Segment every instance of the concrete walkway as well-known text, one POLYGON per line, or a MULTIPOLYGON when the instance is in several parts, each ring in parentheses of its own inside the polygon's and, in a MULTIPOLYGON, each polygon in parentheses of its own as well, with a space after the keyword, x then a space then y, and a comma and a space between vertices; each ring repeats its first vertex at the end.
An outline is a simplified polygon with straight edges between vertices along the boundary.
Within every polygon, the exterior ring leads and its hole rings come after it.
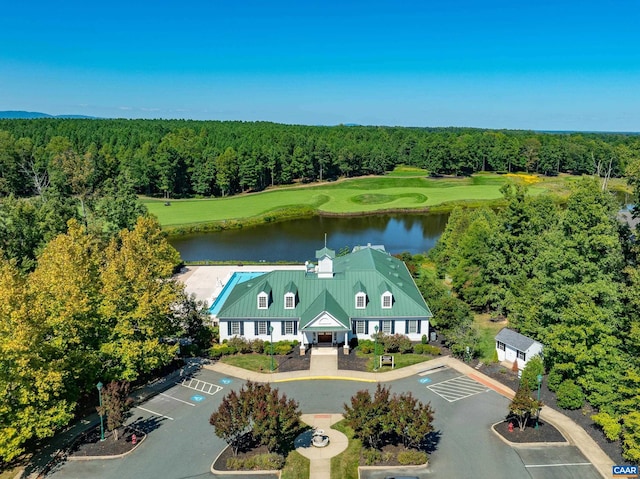
POLYGON ((304 433, 297 438, 295 443, 296 449, 299 453, 310 460, 310 479, 323 479, 330 478, 331 466, 331 458, 343 452, 348 447, 348 438, 340 432, 330 427, 344 417, 340 414, 305 414, 300 418, 303 422, 313 427, 315 431, 320 432, 329 437, 329 444, 324 447, 314 447, 311 442, 313 434, 313 430, 304 433))
MULTIPOLYGON (((492 378, 481 373, 463 362, 448 356, 434 359, 400 369, 379 373, 344 370, 337 370, 337 352, 334 348, 334 353, 322 352, 311 355, 311 362, 309 370, 280 373, 259 373, 228 365, 221 362, 205 365, 203 367, 223 374, 256 382, 266 382, 273 383, 289 381, 320 379, 335 379, 370 382, 387 382, 408 377, 444 367, 450 367, 489 387, 505 397, 511 399, 516 395, 514 391, 492 378)), ((609 478, 614 463, 589 435, 578 425, 561 413, 547 407, 543 407, 540 416, 561 431, 570 443, 578 448, 596 468, 603 478, 609 478)), ((312 475, 311 479, 330 479, 330 467, 325 475, 312 475)), ((329 427, 321 427, 327 431, 329 427)), ((317 418, 321 420, 326 418, 317 418)))

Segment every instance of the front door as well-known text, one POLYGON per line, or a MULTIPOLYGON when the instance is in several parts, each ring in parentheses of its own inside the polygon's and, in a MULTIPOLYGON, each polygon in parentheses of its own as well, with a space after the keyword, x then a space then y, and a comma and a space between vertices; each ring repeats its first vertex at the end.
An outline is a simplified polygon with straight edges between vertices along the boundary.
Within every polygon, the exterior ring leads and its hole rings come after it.
POLYGON ((331 344, 333 339, 332 334, 331 332, 327 333, 319 332, 318 335, 318 343, 323 344, 327 344, 327 343, 331 344))

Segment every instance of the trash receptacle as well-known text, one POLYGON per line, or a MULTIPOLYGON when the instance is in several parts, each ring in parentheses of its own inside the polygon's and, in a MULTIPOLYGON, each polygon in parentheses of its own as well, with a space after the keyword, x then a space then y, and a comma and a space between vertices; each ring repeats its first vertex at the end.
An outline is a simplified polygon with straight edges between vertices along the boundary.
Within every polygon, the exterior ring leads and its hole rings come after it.
POLYGON ((432 331, 430 334, 430 340, 431 342, 435 342, 437 338, 437 335, 435 331, 432 331))

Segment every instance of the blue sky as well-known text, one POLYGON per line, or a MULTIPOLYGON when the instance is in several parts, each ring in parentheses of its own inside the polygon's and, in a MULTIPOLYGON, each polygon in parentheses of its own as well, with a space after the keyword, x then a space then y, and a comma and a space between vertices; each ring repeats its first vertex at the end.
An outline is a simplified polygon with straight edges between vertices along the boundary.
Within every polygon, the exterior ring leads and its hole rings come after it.
POLYGON ((611 3, 591 1, 409 1, 273 1, 221 0, 80 2, 73 0, 53 1, 5 2, 0 17, 0 109, 129 118, 182 118, 334 125, 341 123, 414 126, 467 126, 489 128, 556 130, 640 131, 640 1, 621 0, 611 3))

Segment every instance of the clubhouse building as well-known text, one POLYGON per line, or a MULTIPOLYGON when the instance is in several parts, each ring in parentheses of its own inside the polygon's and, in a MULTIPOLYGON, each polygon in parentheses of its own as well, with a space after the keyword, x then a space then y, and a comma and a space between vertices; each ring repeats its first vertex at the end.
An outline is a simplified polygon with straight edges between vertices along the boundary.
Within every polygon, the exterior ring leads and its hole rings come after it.
POLYGON ((237 278, 216 308, 216 318, 219 323, 221 340, 240 335, 248 340, 259 339, 276 342, 280 340, 299 340, 302 351, 310 346, 335 346, 349 344, 352 338, 370 339, 376 330, 388 334, 404 334, 414 341, 420 341, 423 334, 429 335, 429 320, 433 316, 405 264, 385 251, 383 246, 357 247, 349 254, 337 258, 334 251, 326 247, 316 252, 316 263, 306 263, 303 270, 276 270, 260 274, 248 274, 243 278, 237 278))

